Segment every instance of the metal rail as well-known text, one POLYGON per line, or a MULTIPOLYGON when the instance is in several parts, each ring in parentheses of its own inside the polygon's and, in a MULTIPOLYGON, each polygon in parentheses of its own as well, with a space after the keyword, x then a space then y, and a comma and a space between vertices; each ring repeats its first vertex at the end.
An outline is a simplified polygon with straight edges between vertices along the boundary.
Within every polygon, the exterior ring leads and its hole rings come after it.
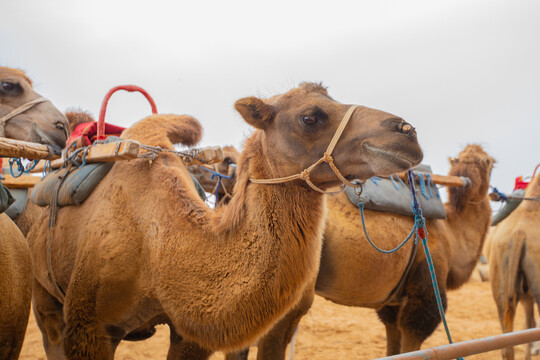
POLYGON ((508 347, 540 340, 540 328, 534 328, 525 330, 498 335, 477 339, 454 343, 402 354, 381 358, 376 360, 449 360, 471 355, 502 349, 508 347))

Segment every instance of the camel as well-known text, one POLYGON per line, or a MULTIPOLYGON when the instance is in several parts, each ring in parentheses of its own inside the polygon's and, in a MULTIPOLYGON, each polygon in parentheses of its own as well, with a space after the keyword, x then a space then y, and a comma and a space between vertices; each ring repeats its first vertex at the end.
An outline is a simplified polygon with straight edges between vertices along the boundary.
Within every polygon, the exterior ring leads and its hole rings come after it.
MULTIPOLYGON (((0 217, 0 343, 0 359, 18 359, 24 338, 30 310, 31 292, 31 259, 28 245, 23 235, 6 214, 2 213, 0 217)), ((67 138, 67 120, 50 102, 42 102, 17 115, 15 111, 30 102, 41 97, 32 90, 32 82, 23 71, 0 66, 0 134, 9 138, 46 144, 56 149, 63 147, 67 138)))
POLYGON ((21 70, 5 67, 0 67, 0 135, 9 138, 37 143, 48 144, 58 151, 65 146, 68 134, 68 122, 64 115, 49 102, 33 90, 30 78, 21 70), (22 110, 24 105, 30 106, 28 109, 18 114, 14 112, 18 109, 22 110))
MULTIPOLYGON (((527 328, 535 327, 534 310, 534 304, 540 305, 540 280, 539 276, 540 244, 540 229, 538 225, 540 221, 540 173, 531 182, 526 189, 525 197, 536 199, 522 202, 510 215, 496 226, 490 237, 490 253, 489 257, 491 284, 494 299, 497 305, 498 313, 503 333, 512 332, 517 303, 521 302, 525 310, 527 328)), ((503 359, 514 360, 514 350, 512 346, 502 350, 503 359)), ((531 359, 531 344, 527 344, 526 359, 531 359)))
MULTIPOLYGON (((299 173, 319 159, 347 113, 351 116, 332 154, 334 164, 346 179, 367 178, 375 174, 388 174, 413 167, 423 159, 414 128, 395 116, 378 110, 341 104, 332 99, 320 84, 305 83, 287 92, 267 99, 249 97, 238 100, 234 105, 244 120, 256 128, 239 159, 234 195, 229 204, 212 211, 198 196, 183 161, 172 153, 162 152, 152 163, 146 159, 117 162, 83 205, 60 208, 51 237, 51 267, 57 284, 53 284, 47 266, 48 217, 44 214, 28 234, 35 274, 33 301, 37 323, 43 333, 45 349, 49 358, 86 359, 112 359, 117 345, 126 334, 151 324, 166 323, 171 330, 168 358, 207 356, 215 350, 235 351, 255 341, 300 300, 305 288, 315 277, 318 270, 325 213, 325 196, 308 186, 307 180, 324 191, 342 184, 329 165, 322 164, 300 179, 278 184, 256 184, 255 181, 299 173)), ((172 143, 195 144, 201 136, 200 124, 190 116, 152 115, 123 132, 122 137, 165 149, 173 149, 172 143)))
MULTIPOLYGON (((328 213, 323 245, 320 270, 313 288, 307 287, 302 301, 285 316, 258 344, 258 359, 283 359, 287 347, 302 316, 309 310, 315 293, 327 299, 342 305, 374 308, 385 325, 387 334, 387 354, 392 355, 402 352, 418 350, 425 339, 434 331, 440 320, 424 255, 422 251, 417 254, 411 269, 405 279, 403 275, 414 247, 410 243, 398 252, 388 255, 379 253, 369 245, 364 235, 359 211, 344 194, 327 198, 328 213)), ((446 307, 446 289, 457 289, 468 280, 481 254, 482 247, 488 230, 491 212, 487 195, 493 159, 477 145, 468 145, 451 164, 450 175, 465 176, 471 178, 471 186, 464 188, 449 188, 450 200, 445 206, 447 213, 447 220, 427 220, 426 224, 429 234, 429 243, 443 300, 446 307)), ((414 224, 410 217, 375 211, 364 210, 368 232, 378 246, 387 249, 395 247, 408 233, 414 224)), ((227 354, 227 360, 245 358, 245 354, 227 354)), ((201 183, 212 188, 203 178, 201 183)))

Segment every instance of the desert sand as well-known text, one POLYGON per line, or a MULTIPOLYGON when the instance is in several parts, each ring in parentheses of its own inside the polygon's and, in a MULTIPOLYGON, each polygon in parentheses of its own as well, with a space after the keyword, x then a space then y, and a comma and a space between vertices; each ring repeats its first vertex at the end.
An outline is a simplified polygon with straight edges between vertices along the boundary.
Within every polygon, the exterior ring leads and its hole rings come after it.
MULTIPOLYGON (((373 359, 385 356, 386 347, 384 327, 377 317, 374 310, 362 308, 347 307, 335 304, 320 297, 316 297, 315 302, 309 313, 301 321, 294 354, 295 360, 350 359, 373 359)), ((447 318, 454 341, 461 341, 499 334, 501 331, 489 283, 472 280, 460 289, 449 293, 449 308, 447 312, 447 318)), ((155 359, 165 359, 169 343, 167 326, 160 326, 153 338, 140 342, 121 342, 114 358, 124 360, 155 359)), ((42 345, 41 335, 32 314, 21 356, 22 360, 46 359, 42 345)), ((443 329, 440 325, 433 335, 424 343, 423 348, 446 344, 447 340, 443 329)), ((500 351, 493 352, 467 357, 467 359, 501 359, 500 351)), ((524 329, 524 320, 523 311, 520 306, 515 324, 515 330, 524 329)), ((524 346, 516 347, 516 359, 524 358, 524 346)), ((224 359, 222 353, 213 354, 212 360, 224 359)), ((256 346, 250 353, 250 359, 256 359, 256 346)))

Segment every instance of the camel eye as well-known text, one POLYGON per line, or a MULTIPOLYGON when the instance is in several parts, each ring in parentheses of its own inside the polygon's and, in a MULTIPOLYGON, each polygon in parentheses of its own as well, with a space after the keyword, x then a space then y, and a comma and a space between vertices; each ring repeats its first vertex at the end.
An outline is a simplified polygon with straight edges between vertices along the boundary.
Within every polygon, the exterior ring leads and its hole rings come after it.
POLYGON ((56 125, 56 128, 63 130, 65 129, 65 126, 60 122, 56 122, 55 127, 56 125))
POLYGON ((8 92, 12 91, 15 87, 15 85, 11 83, 7 82, 3 82, 2 84, 2 88, 3 90, 8 92))
POLYGON ((302 116, 302 122, 306 125, 314 125, 317 121, 317 119, 315 117, 311 116, 302 116))

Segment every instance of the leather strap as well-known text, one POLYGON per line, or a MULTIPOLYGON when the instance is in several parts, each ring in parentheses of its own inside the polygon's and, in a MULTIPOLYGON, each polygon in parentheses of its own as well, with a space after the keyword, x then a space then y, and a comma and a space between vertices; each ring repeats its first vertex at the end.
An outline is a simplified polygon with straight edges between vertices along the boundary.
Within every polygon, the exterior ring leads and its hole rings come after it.
POLYGON ((15 109, 9 113, 0 118, 0 136, 3 137, 5 136, 5 125, 7 121, 20 114, 30 109, 36 105, 43 102, 50 101, 42 97, 39 97, 27 103, 26 103, 15 109))

